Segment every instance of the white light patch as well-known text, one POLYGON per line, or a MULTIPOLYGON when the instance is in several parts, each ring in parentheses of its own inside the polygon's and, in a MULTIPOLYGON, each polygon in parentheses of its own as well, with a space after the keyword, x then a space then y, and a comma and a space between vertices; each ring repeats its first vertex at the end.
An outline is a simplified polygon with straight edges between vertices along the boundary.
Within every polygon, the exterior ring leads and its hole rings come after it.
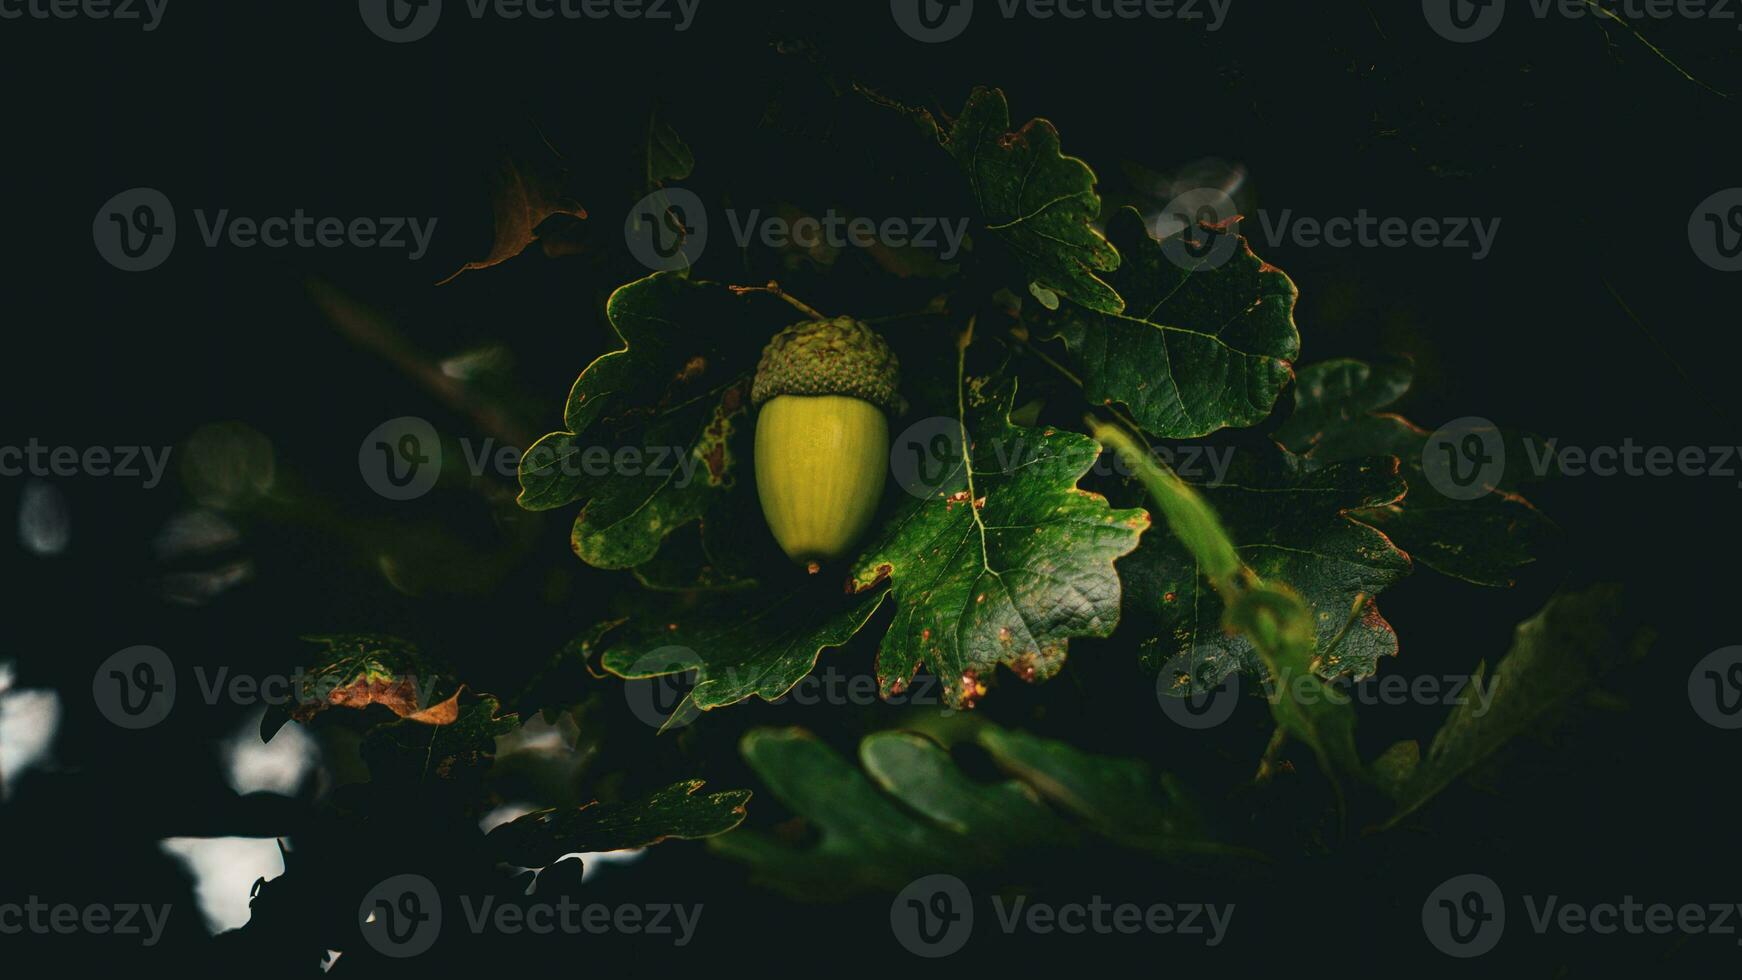
POLYGON ((40 763, 47 758, 60 723, 62 708, 58 694, 50 690, 24 689, 12 690, 14 675, 10 666, 0 667, 0 798, 10 797, 15 779, 25 770, 40 763))
POLYGON ((221 749, 227 776, 232 787, 237 793, 270 792, 288 796, 295 794, 305 778, 315 769, 319 759, 319 750, 312 738, 297 724, 285 724, 270 742, 261 742, 259 731, 265 708, 251 714, 236 733, 223 743, 221 749))
POLYGON ((24 486, 21 496, 18 519, 19 540, 24 548, 35 555, 46 557, 63 553, 70 543, 70 514, 64 495, 52 485, 32 480, 24 486))
POLYGON ((158 842, 162 850, 181 859, 195 877, 195 893, 209 929, 214 933, 240 928, 249 921, 251 893, 255 882, 262 878, 271 879, 283 873, 284 865, 277 841, 270 838, 167 838, 158 842))

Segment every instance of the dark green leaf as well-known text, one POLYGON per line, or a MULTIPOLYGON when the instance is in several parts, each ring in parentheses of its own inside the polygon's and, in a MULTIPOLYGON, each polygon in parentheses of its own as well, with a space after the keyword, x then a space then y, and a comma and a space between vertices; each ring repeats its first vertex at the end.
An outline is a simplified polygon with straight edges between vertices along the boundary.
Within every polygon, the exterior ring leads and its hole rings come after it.
POLYGON ((477 701, 458 710, 456 720, 446 725, 426 725, 404 719, 372 728, 364 737, 360 750, 376 784, 414 784, 424 782, 462 782, 475 785, 494 760, 495 738, 512 731, 520 724, 517 714, 499 715, 501 705, 494 697, 482 696, 477 701))
POLYGON ((671 125, 663 119, 656 110, 649 118, 644 156, 646 169, 646 190, 650 191, 670 181, 682 180, 690 176, 694 169, 695 161, 692 150, 671 125))
POLYGON ((565 413, 566 431, 547 435, 527 451, 520 464, 521 506, 540 511, 583 502, 570 539, 578 556, 599 568, 627 568, 652 560, 668 533, 701 517, 716 500, 737 486, 739 450, 736 438, 747 416, 749 375, 763 343, 790 315, 788 308, 765 305, 774 301, 739 295, 719 284, 692 282, 678 275, 661 273, 621 287, 609 298, 607 314, 625 346, 596 360, 584 370, 570 394, 565 413))
POLYGON ((522 867, 546 867, 569 853, 590 853, 645 847, 670 839, 698 839, 726 833, 743 822, 751 792, 740 790, 701 795, 702 779, 677 782, 642 800, 615 803, 593 803, 586 806, 548 809, 527 814, 492 830, 486 839, 499 860, 522 867))
POLYGON ((1424 756, 1412 741, 1393 746, 1375 768, 1381 783, 1398 805, 1392 824, 1413 812, 1516 736, 1529 731, 1585 694, 1607 672, 1646 653, 1653 639, 1651 632, 1630 625, 1618 587, 1600 586, 1585 592, 1556 596, 1537 615, 1517 626, 1512 646, 1489 677, 1479 666, 1468 698, 1454 707, 1424 756))
POLYGON ((1050 322, 1056 336, 1064 341, 1081 376, 1086 397, 1094 404, 1122 403, 1145 430, 1167 438, 1201 437, 1223 428, 1251 426, 1266 418, 1291 375, 1291 363, 1299 354, 1299 336, 1292 317, 1298 290, 1285 274, 1255 257, 1242 238, 1226 262, 1188 266, 1175 260, 1148 232, 1139 213, 1128 208, 1115 212, 1107 233, 1124 258, 1119 270, 1108 277, 1125 301, 1123 314, 1066 303, 1050 322))
POLYGON ((1095 190, 1096 175, 1082 160, 1062 154, 1058 132, 1048 120, 1034 118, 1013 132, 1008 101, 999 89, 976 88, 947 131, 927 111, 904 108, 874 95, 875 101, 910 114, 925 131, 939 140, 963 173, 983 228, 1004 243, 1027 274, 1026 290, 1056 307, 1060 295, 1090 309, 1116 313, 1125 306, 1118 293, 1099 275, 1119 267, 1120 254, 1091 223, 1100 215, 1100 199, 1095 190))
POLYGON ((802 846, 759 831, 742 830, 709 842, 716 851, 751 866, 757 879, 798 898, 839 898, 872 889, 895 891, 922 874, 1012 867, 1038 850, 1076 845, 1087 831, 1131 848, 1163 857, 1184 852, 1228 851, 1195 835, 1196 820, 1177 788, 1135 760, 1093 756, 1059 742, 971 722, 965 730, 1013 779, 980 783, 957 768, 946 749, 930 738, 902 730, 873 733, 859 744, 864 773, 804 729, 755 729, 740 744, 745 758, 778 799, 816 832, 816 842, 802 846))
POLYGON ((878 654, 879 685, 886 696, 901 690, 924 662, 938 677, 950 702, 971 705, 996 665, 1004 664, 1030 682, 1051 677, 1062 667, 1070 636, 1109 636, 1118 622, 1120 583, 1112 561, 1132 551, 1150 519, 1142 509, 1114 510, 1104 498, 1076 486, 1098 458, 1101 446, 1086 436, 1048 428, 1022 428, 1008 422, 1015 386, 987 392, 960 383, 958 409, 967 417, 971 443, 941 484, 950 489, 902 505, 851 568, 852 588, 866 591, 892 578, 898 609, 878 654))
MULTIPOLYGON (((1382 534, 1348 516, 1352 510, 1395 502, 1405 491, 1394 460, 1382 457, 1310 469, 1300 458, 1280 450, 1259 460, 1250 453, 1237 455, 1224 483, 1194 488, 1219 516, 1242 564, 1264 580, 1288 583, 1312 608, 1316 640, 1315 670, 1323 677, 1373 675, 1381 658, 1397 653, 1397 638, 1373 601, 1378 594, 1410 572, 1410 559, 1382 534)), ((1176 536, 1150 533, 1135 553, 1120 562, 1129 629, 1141 630, 1144 660, 1149 669, 1175 669, 1174 692, 1182 696, 1213 690, 1235 670, 1252 677, 1264 676, 1263 666, 1250 637, 1223 630, 1224 604, 1195 554, 1176 536)))
POLYGON ((1353 742, 1354 712, 1346 699, 1327 697, 1326 682, 1316 673, 1321 668, 1315 614, 1294 590, 1281 580, 1266 580, 1244 563, 1237 570, 1226 570, 1229 551, 1239 551, 1213 512, 1195 491, 1166 471, 1122 431, 1103 424, 1095 431, 1129 461, 1145 485, 1161 500, 1171 499, 1161 507, 1176 538, 1190 546, 1195 567, 1207 566, 1219 570, 1206 578, 1225 608, 1221 623, 1226 632, 1246 637, 1263 666, 1267 699, 1281 731, 1308 744, 1338 793, 1339 812, 1343 809, 1342 778, 1366 775, 1353 742))
MULTIPOLYGON (((1403 500, 1358 510, 1354 517, 1381 530, 1412 557, 1442 573, 1477 584, 1503 587, 1513 585, 1515 575, 1556 538, 1558 529, 1528 501, 1506 485, 1473 500, 1457 500, 1437 492, 1425 473, 1422 457, 1432 435, 1398 415, 1381 412, 1406 392, 1413 377, 1406 366, 1376 366, 1345 359, 1311 365, 1300 369, 1293 417, 1275 433, 1279 441, 1315 464, 1330 464, 1384 453, 1399 457, 1410 492, 1403 500)), ((1521 462, 1524 452, 1508 451, 1508 461, 1521 462)))
POLYGON ((879 588, 858 596, 844 596, 828 582, 810 581, 782 592, 733 593, 677 613, 654 609, 632 617, 601 658, 605 668, 624 678, 644 678, 697 670, 697 681, 689 696, 691 704, 703 710, 736 703, 754 695, 771 701, 787 693, 813 669, 823 649, 845 645, 882 603, 888 589, 879 588))

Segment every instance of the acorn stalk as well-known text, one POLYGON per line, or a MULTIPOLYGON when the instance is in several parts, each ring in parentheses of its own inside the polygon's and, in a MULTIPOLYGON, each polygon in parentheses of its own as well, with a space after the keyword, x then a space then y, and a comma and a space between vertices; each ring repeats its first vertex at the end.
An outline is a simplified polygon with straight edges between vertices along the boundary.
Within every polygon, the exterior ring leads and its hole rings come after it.
POLYGON ((796 323, 774 336, 763 352, 752 388, 752 403, 759 407, 755 437, 755 471, 762 510, 774 536, 787 556, 815 571, 820 563, 846 557, 867 529, 877 510, 887 475, 889 444, 888 416, 900 412, 899 363, 882 338, 865 323, 846 317, 796 323))

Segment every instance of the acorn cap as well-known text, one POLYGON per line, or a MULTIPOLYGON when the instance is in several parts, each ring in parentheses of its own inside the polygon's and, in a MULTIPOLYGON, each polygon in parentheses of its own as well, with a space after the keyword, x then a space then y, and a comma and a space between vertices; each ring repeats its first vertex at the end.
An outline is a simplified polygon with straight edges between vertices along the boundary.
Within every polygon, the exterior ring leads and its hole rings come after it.
POLYGON ((778 395, 843 395, 863 399, 895 415, 903 409, 899 392, 899 362, 884 340, 869 326, 848 316, 825 320, 800 322, 778 332, 764 349, 753 384, 752 401, 757 406, 778 395))

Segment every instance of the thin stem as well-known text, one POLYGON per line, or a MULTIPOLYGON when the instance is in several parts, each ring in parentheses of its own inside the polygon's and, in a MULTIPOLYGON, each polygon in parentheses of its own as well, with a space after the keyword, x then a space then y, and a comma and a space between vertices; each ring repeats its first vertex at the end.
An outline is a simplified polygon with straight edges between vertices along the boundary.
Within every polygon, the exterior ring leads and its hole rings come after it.
POLYGON ((734 293, 740 295, 752 293, 768 293, 786 302, 815 320, 823 320, 829 317, 809 305, 785 292, 777 282, 772 280, 763 286, 731 286, 727 287, 734 293))
POLYGON ((972 446, 966 423, 965 384, 965 361, 967 349, 972 343, 977 317, 971 315, 967 325, 957 340, 958 363, 957 384, 958 418, 959 434, 967 482, 967 506, 979 532, 982 549, 982 566, 990 571, 989 547, 986 538, 986 529, 979 513, 977 502, 979 498, 975 487, 972 446))

